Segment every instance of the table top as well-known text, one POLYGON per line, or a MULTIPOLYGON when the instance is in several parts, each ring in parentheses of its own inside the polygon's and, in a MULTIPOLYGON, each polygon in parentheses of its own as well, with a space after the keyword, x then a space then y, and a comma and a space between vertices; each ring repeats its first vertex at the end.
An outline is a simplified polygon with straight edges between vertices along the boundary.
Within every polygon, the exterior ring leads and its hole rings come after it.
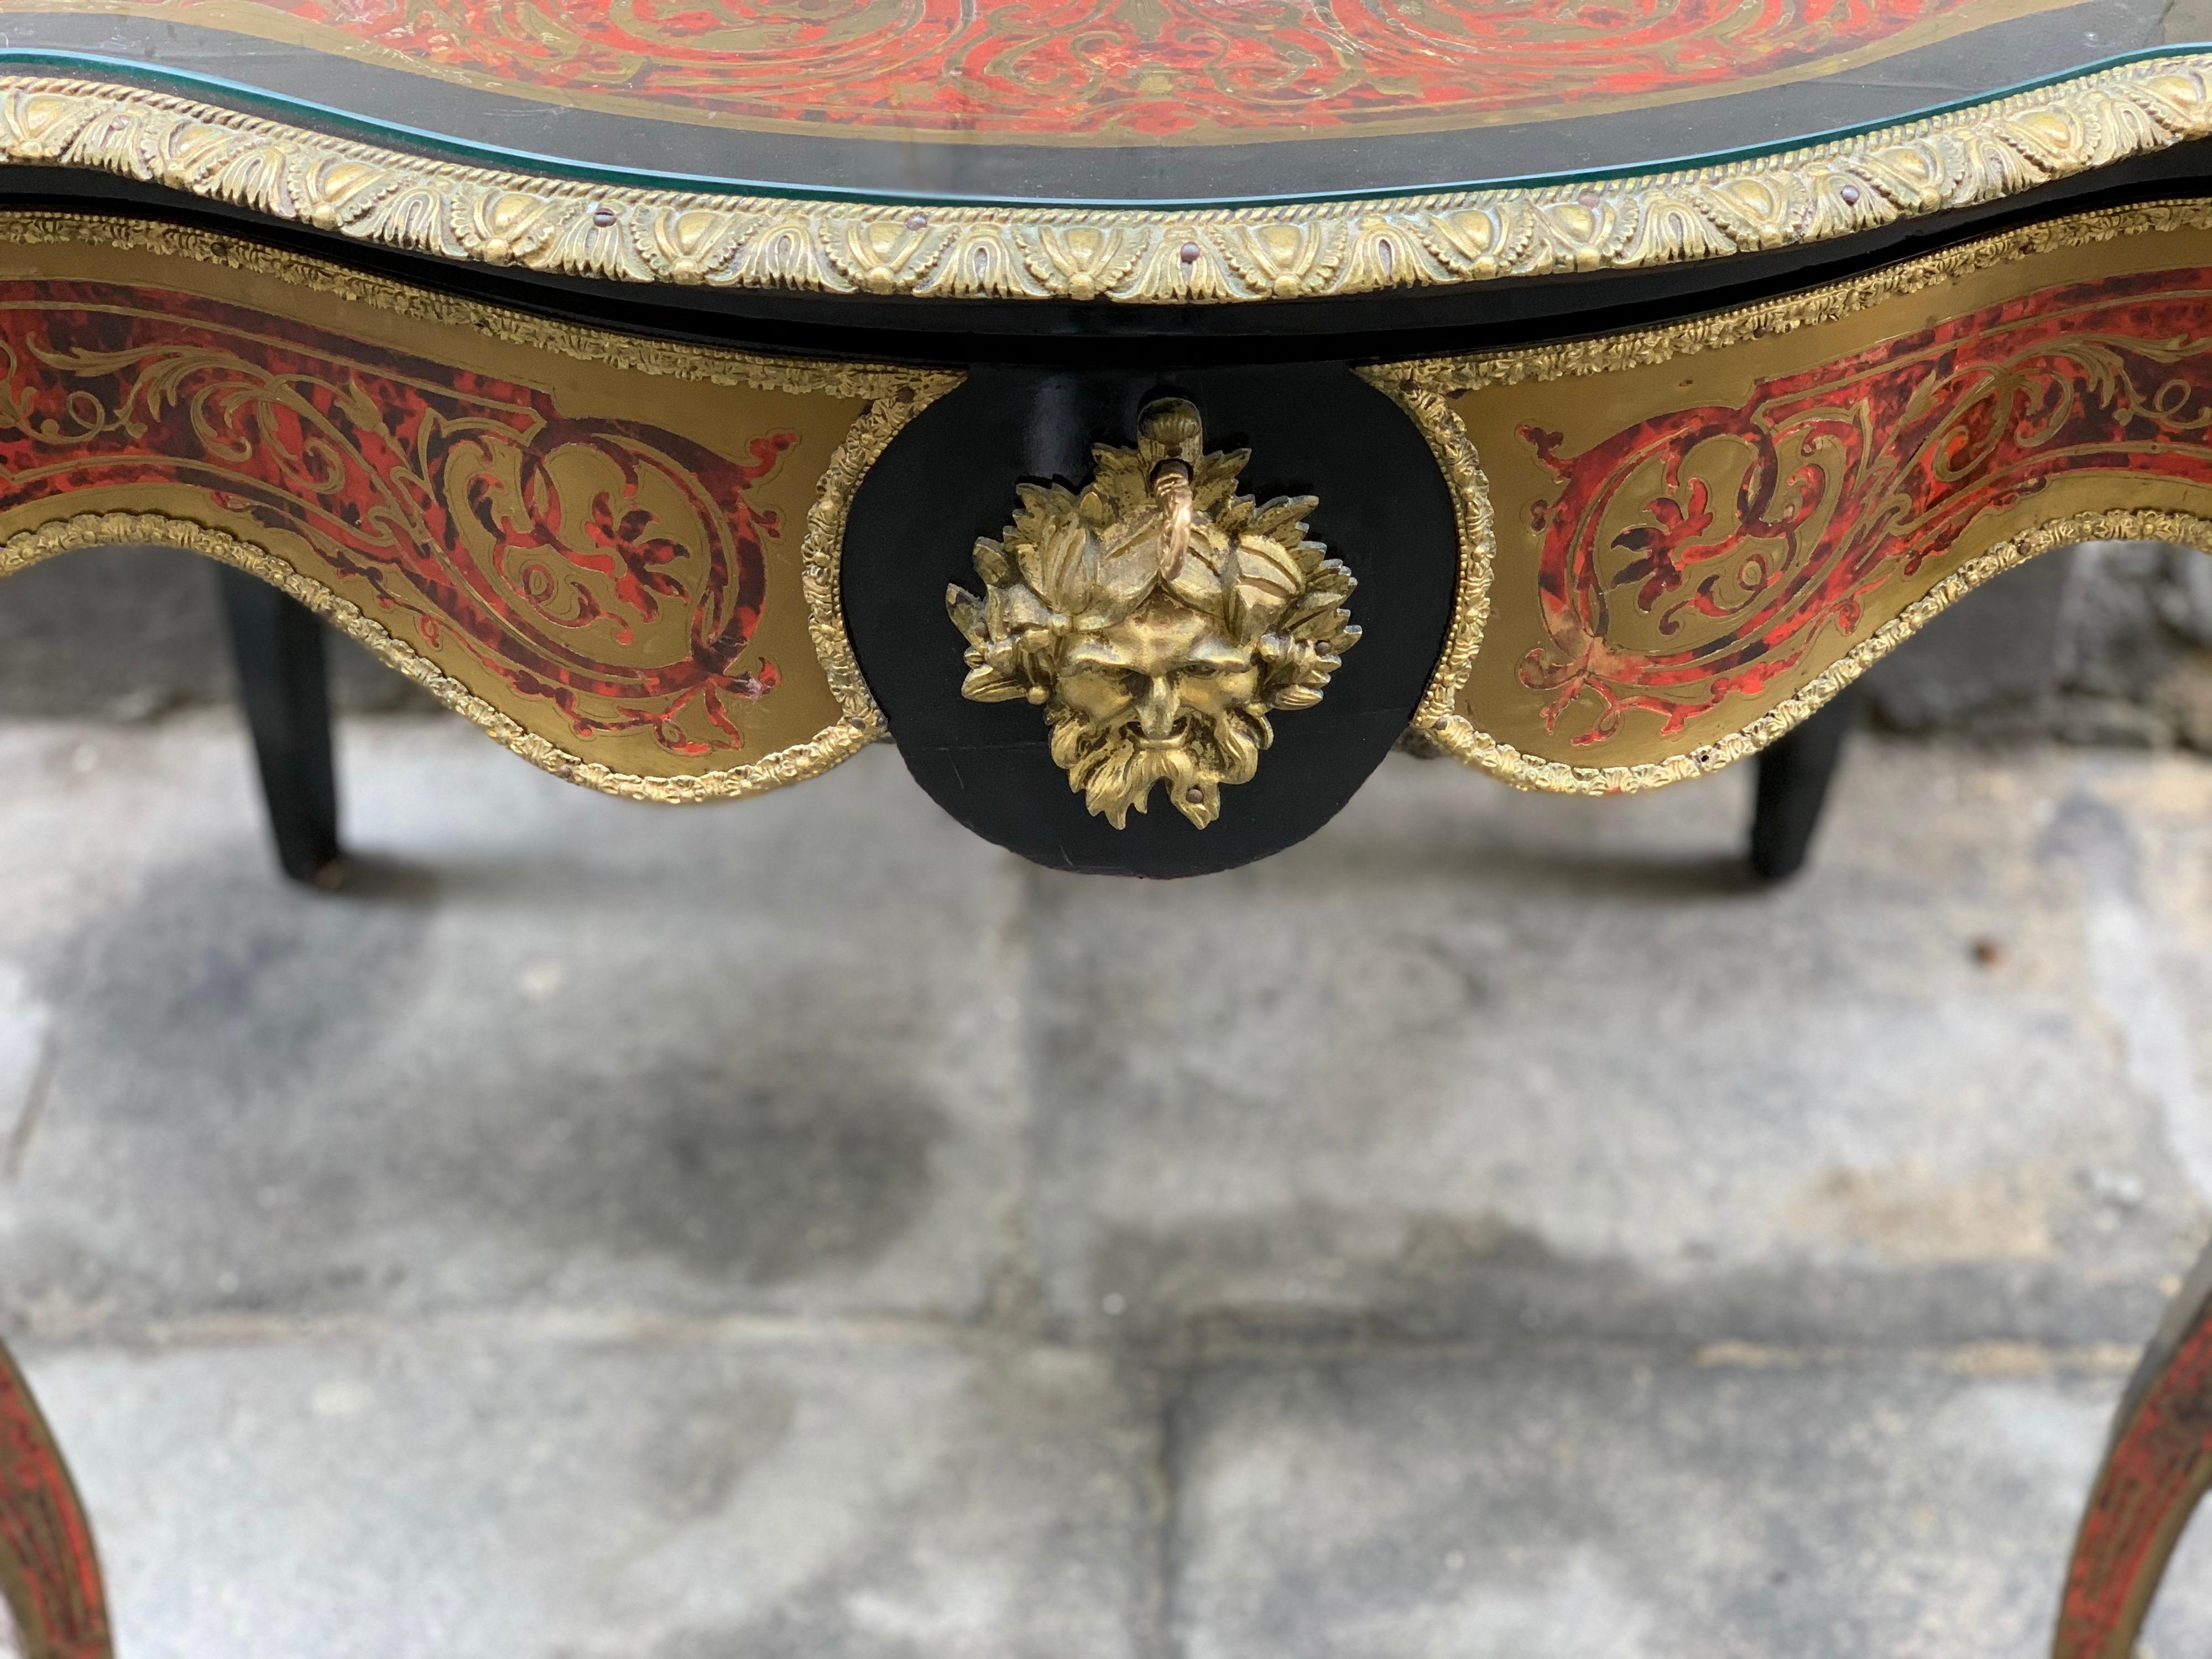
POLYGON ((634 0, 558 5, 542 0, 0 0, 5 67, 120 72, 216 100, 368 127, 391 141, 518 164, 659 184, 927 203, 1235 205, 1419 192, 1708 163, 1895 124, 2212 39, 2212 6, 2148 0, 634 0))

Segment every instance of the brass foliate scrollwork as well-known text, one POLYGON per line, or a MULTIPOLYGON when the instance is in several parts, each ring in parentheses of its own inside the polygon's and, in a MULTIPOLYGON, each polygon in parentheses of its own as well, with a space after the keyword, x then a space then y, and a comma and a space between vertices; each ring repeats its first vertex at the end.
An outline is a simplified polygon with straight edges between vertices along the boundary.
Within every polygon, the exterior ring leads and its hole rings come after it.
POLYGON ((1425 741, 1520 788, 1595 795, 1649 789, 1711 773, 1778 740, 1952 603, 2030 556, 2084 541, 2145 539, 2212 548, 2201 496, 2212 473, 2212 347, 2201 324, 2212 204, 2188 200, 2102 210, 2023 227, 1797 294, 1657 327, 1360 370, 1419 426, 1453 494, 1462 535, 1456 620, 1414 719, 1425 741), (1495 499, 1482 461, 1534 464, 1495 499), (1490 626, 1492 565, 1510 592, 1502 629, 1490 626), (1559 392, 1587 411, 1555 429, 1559 392), (1504 680, 1475 675, 1477 645, 1504 680))
POLYGON ((0 477, 0 578, 76 549, 159 543, 222 561, 276 585, 530 762, 578 784, 635 799, 669 802, 742 798, 813 776, 857 752, 884 731, 844 630, 839 575, 847 513, 867 469, 904 423, 959 380, 953 374, 775 358, 623 335, 501 309, 187 227, 83 214, 0 212, 0 443, 12 457, 0 477), (656 386, 679 390, 678 408, 712 388, 711 416, 665 426, 594 412, 648 396, 656 386), (796 445, 823 463, 776 471, 796 445), (811 492, 802 537, 791 517, 811 492))
POLYGON ((1306 530, 1316 497, 1279 497, 1261 504, 1235 490, 1249 452, 1206 453, 1198 410, 1182 399, 1164 399, 1143 410, 1137 447, 1095 447, 1093 479, 1078 493, 1060 483, 1018 485, 1018 508, 1000 539, 979 539, 974 557, 984 594, 948 587, 948 612, 969 642, 963 696, 979 702, 1024 700, 1042 708, 1053 757, 1092 811, 1123 829, 1129 810, 1146 811, 1154 785, 1164 783, 1174 807, 1200 829, 1219 816, 1221 787, 1249 781, 1273 735, 1269 714, 1314 707, 1359 633, 1346 607, 1355 580, 1306 530))

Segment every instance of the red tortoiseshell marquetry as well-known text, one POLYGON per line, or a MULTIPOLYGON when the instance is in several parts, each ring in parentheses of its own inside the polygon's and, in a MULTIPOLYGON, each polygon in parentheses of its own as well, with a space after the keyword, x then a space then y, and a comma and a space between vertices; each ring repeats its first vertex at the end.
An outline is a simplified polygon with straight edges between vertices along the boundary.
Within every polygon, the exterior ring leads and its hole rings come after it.
MULTIPOLYGON (((1540 702, 1543 726, 1600 758, 1632 710, 1658 717, 1657 736, 1672 738, 1700 716, 1766 693, 1772 683, 1860 635, 1862 612, 1915 581, 1980 516, 2032 501, 2063 477, 2084 473, 2212 486, 2212 270, 2187 267, 2040 288, 1796 372, 1757 380, 1741 404, 1667 409, 1580 447, 1534 423, 1519 428, 1520 439, 1556 482, 1557 494, 1524 507, 1541 541, 1534 569, 1544 641, 1518 659, 1517 680, 1540 702)), ((2111 504, 2133 505, 2121 483, 2111 504)))
POLYGON ((1747 81, 1820 70, 1902 43, 2018 13, 2023 7, 1984 0, 1766 0, 1750 7, 1729 0, 876 0, 792 4, 775 0, 598 0, 556 6, 530 0, 127 0, 114 9, 293 38, 506 89, 819 132, 980 135, 1015 142, 1293 136, 1405 125, 1435 128, 1738 89, 1747 81))
POLYGON ((503 685, 502 707, 550 706, 574 738, 636 732, 672 757, 709 756, 744 747, 735 711, 776 687, 779 670, 763 659, 742 665, 761 618, 766 582, 763 541, 779 524, 751 495, 796 436, 772 429, 747 439, 751 459, 736 463, 684 436, 632 420, 566 418, 547 391, 349 338, 304 323, 190 295, 98 283, 0 281, 0 514, 51 502, 58 513, 106 488, 173 487, 188 518, 203 501, 306 541, 324 568, 313 574, 368 600, 391 630, 437 658, 461 653, 503 685))
POLYGON ((90 1529, 55 1443, 24 1381, 4 1349, 0 1347, 0 1587, 28 1659, 109 1659, 112 1649, 102 1582, 90 1529))
POLYGON ((2115 1433, 2083 1516, 2070 1563, 2053 1651, 2054 1659, 2132 1659, 2138 1635, 2171 1553, 2212 1479, 2212 1255, 2207 1256, 2178 1299, 2166 1328, 2150 1349, 2128 1392, 2115 1433))

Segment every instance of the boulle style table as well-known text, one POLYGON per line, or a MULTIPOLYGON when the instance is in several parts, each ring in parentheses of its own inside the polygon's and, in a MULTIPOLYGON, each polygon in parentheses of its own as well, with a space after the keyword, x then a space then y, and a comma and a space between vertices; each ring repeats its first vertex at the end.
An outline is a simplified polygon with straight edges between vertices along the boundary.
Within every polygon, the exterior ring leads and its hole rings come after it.
MULTIPOLYGON (((1802 860, 1857 675, 1960 594, 2038 552, 2092 537, 2212 543, 2212 11, 2197 0, 698 0, 554 5, 544 0, 0 0, 0 575, 94 544, 168 544, 219 562, 280 859, 301 880, 341 873, 319 616, 529 761, 582 786, 660 802, 731 799, 802 782, 885 737, 947 812, 1026 858, 1071 870, 1164 877, 1229 868, 1311 835, 1397 744, 1532 789, 1608 795, 1759 759, 1753 862, 1778 876, 1802 860)), ((2179 1526, 2212 1471, 2212 1339, 2195 1288, 2125 1411, 2067 1589, 2060 1654, 2124 1656, 2179 1526)), ((35 1653, 106 1651, 90 1536, 20 1378, 0 1368, 0 1581, 35 1653)))

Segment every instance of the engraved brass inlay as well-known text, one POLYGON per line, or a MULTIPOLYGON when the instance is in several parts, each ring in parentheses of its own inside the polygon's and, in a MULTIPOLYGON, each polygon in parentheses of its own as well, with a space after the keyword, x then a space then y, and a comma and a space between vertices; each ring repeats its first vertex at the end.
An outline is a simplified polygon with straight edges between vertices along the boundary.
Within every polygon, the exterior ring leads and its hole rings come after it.
POLYGON ((1463 586, 1455 641, 1480 641, 1465 659, 1441 665, 1416 720, 1435 744, 1519 787, 1595 793, 1648 787, 1712 771, 1779 737, 1942 608, 1987 578, 2047 549, 2084 539, 2143 538, 2212 544, 2212 206, 2195 202, 2087 214, 1990 239, 1791 298, 1664 328, 1487 356, 1384 366, 1366 371, 1421 423, 1460 501, 1463 586))
POLYGON ((161 543, 225 560, 283 586, 532 762, 590 787, 660 801, 746 795, 822 771, 881 734, 882 719, 853 664, 835 593, 845 512, 859 479, 893 434, 957 377, 917 371, 800 362, 623 337, 472 304, 194 230, 84 216, 0 214, 0 574, 100 541, 161 543))
POLYGON ((113 1648, 102 1577, 88 1522, 67 1468, 40 1410, 4 1346, 0 1347, 0 1634, 15 1634, 9 1650, 29 1659, 112 1659, 113 1648))
POLYGON ((629 282, 839 293, 1208 303, 1345 295, 1563 272, 1637 268, 1828 240, 2002 198, 2212 134, 2212 52, 2184 52, 2116 67, 1966 108, 1808 147, 1671 173, 1371 199, 1212 209, 929 205, 711 193, 592 182, 444 161, 139 88, 42 75, 0 76, 0 161, 93 168, 387 246, 453 259, 629 282))
POLYGON ((1095 477, 1079 494, 1059 483, 1019 485, 1019 507, 1000 540, 979 539, 974 556, 984 596, 950 586, 947 610, 969 642, 963 696, 982 702, 1022 699, 1042 708, 1053 757, 1092 811, 1123 829, 1130 809, 1145 811, 1156 783, 1190 823, 1202 829, 1219 816, 1221 787, 1250 781, 1273 735, 1269 713, 1312 708, 1359 633, 1344 606, 1355 584, 1348 569, 1305 532, 1316 497, 1277 498, 1261 505, 1234 490, 1249 453, 1206 453, 1199 412, 1188 402, 1168 398, 1143 411, 1137 448, 1094 447, 1095 477))

